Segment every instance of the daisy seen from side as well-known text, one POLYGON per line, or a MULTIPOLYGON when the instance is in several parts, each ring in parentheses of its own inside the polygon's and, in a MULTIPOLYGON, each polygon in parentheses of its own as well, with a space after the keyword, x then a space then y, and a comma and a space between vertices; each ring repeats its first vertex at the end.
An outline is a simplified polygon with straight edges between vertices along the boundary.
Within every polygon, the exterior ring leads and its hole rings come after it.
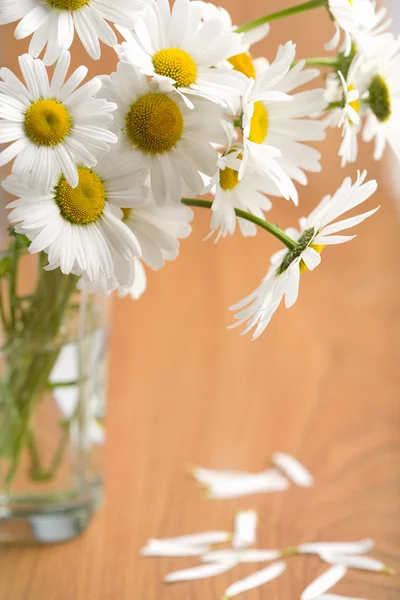
POLYGON ((305 62, 301 61, 292 68, 295 57, 295 46, 291 41, 284 45, 280 46, 275 61, 264 66, 263 70, 257 77, 255 81, 251 79, 243 98, 243 110, 242 121, 244 150, 243 159, 239 173, 239 179, 243 178, 249 159, 254 164, 255 168, 269 176, 284 197, 298 203, 298 195, 293 180, 306 186, 307 182, 305 171, 316 172, 320 171, 320 153, 302 142, 323 140, 325 136, 325 127, 323 123, 309 118, 325 108, 324 90, 316 89, 292 94, 293 90, 317 77, 320 72, 316 69, 304 69, 305 62))
POLYGON ((340 244, 351 240, 355 236, 337 235, 341 231, 354 227, 375 213, 379 207, 359 215, 337 221, 341 216, 365 202, 377 190, 377 183, 373 180, 366 182, 366 171, 353 183, 350 178, 346 178, 341 186, 333 196, 326 196, 307 218, 300 219, 300 230, 289 229, 285 232, 296 242, 292 250, 281 250, 271 257, 271 264, 266 276, 259 287, 246 298, 230 309, 236 311, 235 318, 237 322, 234 326, 245 325, 244 334, 254 329, 253 339, 258 338, 268 325, 283 299, 288 309, 297 301, 301 274, 307 270, 313 271, 321 262, 321 253, 324 247, 330 245, 340 244))

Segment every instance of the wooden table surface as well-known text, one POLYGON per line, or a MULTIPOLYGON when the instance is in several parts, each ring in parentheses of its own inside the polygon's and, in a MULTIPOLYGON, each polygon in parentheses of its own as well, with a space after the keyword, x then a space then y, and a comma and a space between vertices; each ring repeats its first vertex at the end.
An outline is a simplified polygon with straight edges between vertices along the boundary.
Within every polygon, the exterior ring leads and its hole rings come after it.
MULTIPOLYGON (((194 559, 140 559, 138 551, 148 538, 170 536, 217 528, 230 528, 237 508, 255 508, 259 515, 258 548, 282 547, 310 541, 353 540, 371 536, 378 542, 375 556, 400 570, 400 326, 399 227, 397 209, 387 165, 371 165, 371 148, 363 149, 359 164, 381 180, 380 191, 370 205, 383 204, 378 215, 361 226, 355 242, 323 251, 323 264, 315 273, 302 276, 300 301, 289 311, 281 309, 262 338, 253 343, 226 328, 232 319, 227 307, 254 289, 266 270, 269 256, 277 246, 263 231, 252 241, 237 237, 219 243, 201 242, 207 232, 209 213, 197 210, 193 236, 182 244, 181 258, 160 272, 150 274, 148 292, 137 304, 129 300, 115 301, 111 349, 111 368, 106 459, 106 504, 88 531, 80 540, 54 547, 6 548, 0 549, 0 600, 219 600, 228 584, 255 570, 254 565, 240 566, 232 572, 213 579, 167 586, 161 582, 165 573, 197 563, 194 559), (276 450, 288 451, 305 463, 316 477, 313 489, 290 488, 287 492, 235 500, 215 501, 205 499, 186 470, 193 463, 215 468, 262 469, 276 450)), ((274 216, 284 227, 309 210, 323 194, 334 191, 343 178, 337 157, 338 137, 332 134, 324 147, 324 173, 310 177, 311 185, 302 192, 302 208, 298 211, 283 201, 277 202, 274 216)), ((297 40, 300 56, 319 54, 331 28, 321 11, 276 25, 263 49, 272 58, 277 41, 297 40)), ((290 558, 287 573, 277 581, 242 597, 278 600, 296 600, 305 586, 325 567, 314 557, 290 558)), ((352 571, 334 591, 371 600, 397 600, 400 596, 400 578, 352 571)), ((281 0, 243 2, 224 0, 237 23, 282 6, 281 0)))

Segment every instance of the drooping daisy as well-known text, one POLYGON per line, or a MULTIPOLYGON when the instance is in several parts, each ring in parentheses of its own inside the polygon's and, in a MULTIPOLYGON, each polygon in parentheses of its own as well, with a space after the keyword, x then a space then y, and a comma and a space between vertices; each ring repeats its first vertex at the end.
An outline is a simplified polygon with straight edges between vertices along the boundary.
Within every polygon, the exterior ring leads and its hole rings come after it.
POLYGON ((328 50, 333 50, 339 45, 342 31, 344 34, 344 42, 343 51, 347 57, 351 52, 352 44, 354 41, 367 56, 372 50, 375 43, 376 37, 383 33, 391 23, 386 18, 386 8, 382 8, 377 11, 375 2, 368 0, 328 0, 328 8, 335 25, 335 33, 333 37, 324 47, 328 50))
POLYGON ((374 214, 380 207, 356 216, 333 222, 344 214, 366 201, 377 189, 377 182, 372 180, 365 183, 366 171, 352 184, 351 178, 346 178, 341 186, 334 195, 325 197, 309 216, 300 220, 300 231, 293 229, 288 229, 286 233, 295 241, 296 245, 293 250, 284 250, 277 253, 271 258, 271 266, 261 285, 252 294, 236 305, 231 309, 239 311, 235 316, 238 322, 234 326, 246 324, 245 333, 254 328, 253 339, 259 337, 269 323, 284 297, 287 308, 293 306, 297 299, 299 291, 300 275, 306 270, 314 270, 320 263, 322 249, 328 245, 340 244, 352 239, 354 236, 337 235, 337 233, 355 226, 374 214))
POLYGON ((362 128, 362 136, 364 141, 375 141, 374 159, 381 160, 388 141, 400 161, 400 131, 398 125, 400 117, 400 84, 398 76, 400 69, 400 41, 393 36, 381 38, 381 44, 376 47, 371 56, 367 56, 360 52, 356 54, 350 66, 346 81, 341 77, 342 85, 344 89, 343 107, 333 110, 332 125, 344 125, 344 137, 340 153, 343 157, 343 163, 355 160, 357 156, 357 136, 362 128), (335 115, 339 116, 339 122, 335 122, 335 115))
POLYGON ((37 58, 47 44, 46 50, 43 61, 45 65, 51 65, 55 63, 62 51, 70 48, 76 31, 86 51, 95 60, 100 58, 100 40, 113 48, 117 43, 117 37, 107 21, 122 26, 133 27, 137 11, 142 8, 146 0, 88 0, 0 0, 0 25, 20 21, 15 31, 15 37, 20 40, 33 34, 28 51, 33 57, 37 58))
POLYGON ((116 264, 113 276, 108 279, 102 277, 93 286, 85 277, 80 286, 85 287, 91 291, 99 291, 106 296, 116 290, 122 298, 128 295, 138 300, 147 288, 147 279, 144 264, 154 270, 158 270, 164 266, 166 261, 172 261, 178 257, 180 245, 179 240, 187 238, 192 230, 190 224, 193 218, 193 211, 183 204, 170 202, 163 207, 158 207, 145 185, 142 197, 142 201, 133 208, 123 208, 123 220, 127 227, 131 230, 138 242, 141 250, 141 258, 136 257, 130 267, 133 273, 133 282, 127 284, 124 280, 124 274, 128 268, 124 259, 114 253, 114 260, 116 264))
POLYGON ((171 10, 167 0, 153 0, 136 22, 133 32, 121 30, 126 40, 118 50, 121 58, 140 68, 142 73, 151 77, 162 86, 163 91, 177 91, 190 107, 192 103, 186 96, 201 96, 226 106, 234 104, 244 89, 246 78, 236 71, 218 66, 221 62, 242 51, 240 36, 232 31, 227 31, 220 19, 201 21, 201 10, 189 0, 176 0, 171 10))
POLYGON ((245 237, 257 235, 257 226, 236 216, 235 209, 240 209, 264 219, 264 211, 269 211, 273 205, 266 195, 271 194, 280 196, 279 191, 270 179, 258 172, 250 163, 241 181, 239 178, 239 171, 243 154, 243 148, 233 145, 233 131, 229 130, 230 142, 227 151, 218 159, 218 171, 204 191, 207 194, 209 190, 214 196, 214 201, 212 207, 211 232, 219 231, 215 240, 234 234, 237 220, 241 231, 245 237))
MULTIPOLYGON (((357 89, 351 84, 347 84, 340 70, 338 73, 343 90, 343 101, 344 105, 342 109, 338 111, 340 115, 337 126, 342 128, 342 143, 339 150, 339 156, 342 157, 342 168, 348 163, 354 163, 358 155, 358 134, 361 128, 360 107, 360 95, 357 89)), ((349 73, 351 81, 351 69, 349 73)))
POLYGON ((55 173, 61 171, 70 185, 75 188, 78 184, 78 171, 75 162, 81 162, 89 167, 96 164, 94 152, 101 150, 106 151, 117 141, 116 135, 107 129, 112 120, 112 113, 117 106, 102 99, 95 99, 94 95, 101 87, 100 79, 93 79, 82 86, 77 88, 87 74, 87 67, 80 67, 65 81, 70 62, 70 54, 66 51, 60 56, 50 83, 44 63, 26 54, 18 58, 25 85, 7 68, 0 69, 0 144, 13 143, 0 153, 0 167, 15 159, 12 170, 15 175, 22 179, 28 179, 32 187, 40 187, 43 193, 49 192, 55 173))
POLYGON ((366 115, 366 123, 363 129, 363 140, 367 142, 375 140, 374 158, 379 161, 382 157, 388 141, 400 161, 400 130, 399 126, 400 114, 400 38, 396 39, 392 36, 390 40, 381 44, 370 57, 364 57, 360 55, 356 57, 352 75, 360 93, 361 101, 361 113, 366 115))
POLYGON ((304 185, 308 182, 304 171, 316 172, 321 170, 319 152, 301 142, 322 140, 325 136, 325 128, 323 123, 307 118, 325 108, 324 90, 318 89, 290 95, 293 90, 315 78, 320 72, 316 69, 304 69, 304 60, 291 68, 295 55, 295 46, 291 41, 284 46, 280 46, 275 61, 265 67, 264 72, 260 73, 255 82, 251 79, 243 98, 243 114, 242 121, 244 140, 244 156, 239 173, 239 180, 243 177, 250 158, 258 170, 269 176, 285 198, 290 198, 297 204, 298 195, 292 179, 304 185))
MULTIPOLYGON (((63 273, 68 274, 84 275, 92 282, 97 281, 100 276, 111 278, 114 272, 113 252, 129 263, 142 252, 134 233, 123 223, 120 206, 134 206, 142 200, 142 183, 145 172, 141 169, 135 167, 130 156, 124 157, 119 154, 116 158, 105 154, 93 169, 83 166, 78 167, 79 184, 73 189, 61 173, 53 180, 51 190, 46 194, 42 194, 39 188, 34 189, 16 175, 12 175, 2 183, 5 190, 19 198, 6 207, 12 210, 8 217, 10 222, 14 224, 17 232, 25 234, 31 241, 29 252, 34 253, 45 251, 48 255, 48 269, 60 268, 63 273)), ((128 279, 126 284, 132 284, 133 280, 128 279)))
POLYGON ((131 152, 133 159, 142 160, 149 169, 152 193, 158 205, 163 206, 169 199, 179 203, 183 195, 195 195, 203 189, 204 183, 200 173, 210 177, 215 174, 217 159, 217 152, 212 146, 212 142, 226 144, 226 135, 222 127, 223 111, 221 107, 202 98, 193 98, 194 110, 189 109, 178 94, 161 92, 157 84, 149 84, 145 76, 132 64, 120 62, 115 73, 104 79, 101 94, 119 106, 114 118, 115 125, 119 132, 124 149, 131 152))

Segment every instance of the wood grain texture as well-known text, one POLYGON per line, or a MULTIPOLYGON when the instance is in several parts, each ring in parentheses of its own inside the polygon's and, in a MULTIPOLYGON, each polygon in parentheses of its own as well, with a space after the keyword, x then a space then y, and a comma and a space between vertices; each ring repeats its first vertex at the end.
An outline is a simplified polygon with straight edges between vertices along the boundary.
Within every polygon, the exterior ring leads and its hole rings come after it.
MULTIPOLYGON (((167 586, 161 582, 165 573, 197 562, 184 559, 140 559, 138 551, 148 538, 177 535, 214 528, 230 528, 237 508, 256 508, 260 518, 258 548, 272 548, 319 540, 353 540, 371 535, 378 542, 376 556, 400 570, 400 368, 400 283, 398 261, 400 250, 398 215, 386 168, 371 165, 370 148, 365 148, 359 162, 382 181, 378 197, 368 205, 383 204, 378 214, 359 228, 359 238, 347 246, 324 250, 322 267, 302 278, 300 299, 292 310, 280 309, 265 335, 255 343, 225 328, 232 321, 227 307, 254 289, 266 269, 270 252, 278 246, 262 231, 253 241, 236 237, 215 245, 201 242, 208 229, 209 213, 197 210, 193 236, 182 244, 181 258, 158 273, 150 274, 148 294, 136 304, 128 300, 115 302, 112 342, 106 466, 106 504, 84 538, 58 547, 0 549, 0 600, 218 600, 229 584, 254 570, 251 565, 237 567, 233 572, 205 581, 167 586), (185 471, 190 462, 216 468, 260 469, 267 465, 273 450, 292 452, 315 473, 316 486, 308 490, 293 488, 284 493, 227 501, 207 501, 185 471)), ((274 216, 284 227, 305 213, 326 193, 334 191, 343 178, 337 157, 338 137, 332 134, 324 145, 324 173, 310 177, 311 185, 303 192, 300 212, 283 201, 277 202, 274 216)), ((301 57, 318 53, 330 33, 329 24, 321 12, 275 25, 270 38, 256 49, 273 57, 277 41, 296 39, 301 57)), ((294 600, 323 567, 316 558, 290 558, 287 573, 275 582, 245 595, 248 599, 294 600)), ((334 591, 375 600, 397 600, 400 595, 400 579, 352 571, 334 591)), ((279 0, 245 2, 225 0, 237 23, 290 3, 279 0)))

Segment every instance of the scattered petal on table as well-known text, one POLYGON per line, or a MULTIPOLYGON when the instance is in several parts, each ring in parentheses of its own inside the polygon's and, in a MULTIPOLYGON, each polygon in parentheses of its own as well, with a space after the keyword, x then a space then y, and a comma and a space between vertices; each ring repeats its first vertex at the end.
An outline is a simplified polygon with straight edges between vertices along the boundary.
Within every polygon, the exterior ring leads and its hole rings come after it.
POLYGON ((278 452, 273 454, 272 460, 273 464, 278 468, 296 485, 302 487, 310 487, 314 484, 314 479, 310 472, 295 458, 285 453, 278 452))
POLYGON ((347 555, 323 552, 320 555, 321 559, 330 564, 335 565, 342 565, 348 568, 364 570, 368 571, 379 572, 391 575, 395 575, 395 570, 389 567, 380 561, 368 556, 347 555))
POLYGON ((231 470, 214 470, 201 467, 194 467, 191 472, 197 481, 207 486, 211 485, 224 479, 232 479, 238 477, 250 476, 254 476, 256 474, 245 471, 231 470))
POLYGON ((315 600, 329 590, 344 577, 347 571, 347 568, 343 566, 333 566, 318 577, 305 589, 301 596, 301 600, 315 600))
POLYGON ((243 579, 235 583, 228 588, 223 596, 223 600, 227 600, 244 592, 253 589, 273 580, 280 576, 286 570, 286 565, 283 561, 274 563, 266 568, 243 579))
POLYGON ((261 493, 268 493, 287 490, 289 486, 288 480, 274 470, 269 470, 262 473, 254 474, 253 476, 245 475, 242 477, 237 477, 214 482, 208 489, 210 498, 217 499, 223 499, 241 497, 261 493))
POLYGON ((218 575, 230 570, 238 564, 236 560, 230 560, 232 561, 217 562, 209 563, 183 570, 172 572, 165 577, 165 582, 169 583, 202 579, 218 575))
POLYGON ((319 554, 323 552, 341 554, 363 554, 371 551, 375 547, 375 543, 373 539, 367 538, 362 540, 354 542, 321 542, 302 544, 298 547, 298 551, 303 554, 319 554))
POLYGON ((200 556, 206 553, 210 550, 209 546, 194 545, 192 546, 180 544, 175 544, 158 540, 151 540, 148 545, 141 549, 140 554, 145 557, 181 557, 200 556))
POLYGON ((240 511, 236 514, 235 520, 234 533, 232 544, 234 549, 242 549, 253 545, 256 540, 257 516, 256 512, 252 510, 240 511))
POLYGON ((212 545, 226 542, 232 540, 232 532, 217 530, 215 531, 210 531, 192 534, 170 538, 152 539, 149 540, 148 545, 158 542, 179 545, 193 546, 198 545, 212 545))
POLYGON ((231 549, 220 550, 212 551, 202 555, 201 560, 204 562, 211 562, 227 560, 235 558, 241 563, 251 563, 266 562, 275 560, 281 557, 281 554, 279 550, 267 550, 251 549, 239 551, 231 549))

